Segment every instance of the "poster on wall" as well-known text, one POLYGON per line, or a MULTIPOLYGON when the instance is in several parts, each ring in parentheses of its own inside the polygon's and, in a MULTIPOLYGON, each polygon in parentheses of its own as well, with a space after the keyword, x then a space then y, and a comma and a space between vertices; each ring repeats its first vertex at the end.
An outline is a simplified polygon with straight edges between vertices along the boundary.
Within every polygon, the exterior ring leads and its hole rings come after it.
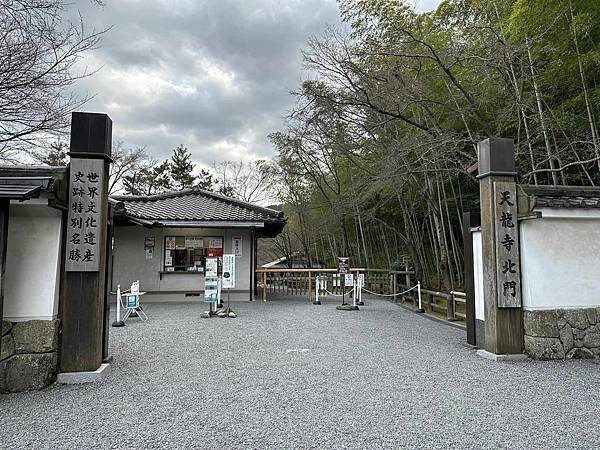
POLYGON ((223 257, 223 238, 219 237, 217 238, 212 238, 208 239, 207 256, 212 257, 223 257))
POLYGON ((236 255, 232 254, 224 254, 223 257, 223 263, 222 286, 223 289, 231 289, 235 288, 235 259, 236 255))
POLYGON ((149 260, 153 258, 154 249, 155 245, 155 238, 154 236, 144 237, 144 245, 145 259, 149 260))
POLYGON ((166 250, 165 253, 165 266, 168 267, 172 266, 173 264, 171 250, 166 250))
POLYGON ((168 250, 175 250, 175 237, 166 237, 165 244, 165 249, 168 250))
POLYGON ((232 253, 237 257, 242 256, 242 237, 240 236, 233 236, 232 239, 232 253))

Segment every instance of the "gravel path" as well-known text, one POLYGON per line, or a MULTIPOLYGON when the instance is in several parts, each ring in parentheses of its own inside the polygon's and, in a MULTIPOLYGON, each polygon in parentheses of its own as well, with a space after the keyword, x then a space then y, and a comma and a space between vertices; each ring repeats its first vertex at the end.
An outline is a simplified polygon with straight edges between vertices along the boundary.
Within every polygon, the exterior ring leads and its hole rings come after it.
POLYGON ((151 321, 143 324, 134 319, 124 329, 111 329, 112 371, 103 384, 55 387, 39 392, 0 396, 0 448, 7 448, 321 448, 490 448, 597 448, 600 437, 600 364, 590 361, 497 363, 479 358, 464 344, 464 332, 414 314, 386 301, 370 301, 358 312, 336 311, 332 302, 316 307, 301 300, 233 303, 238 319, 198 319, 203 304, 149 304, 145 309, 151 321))

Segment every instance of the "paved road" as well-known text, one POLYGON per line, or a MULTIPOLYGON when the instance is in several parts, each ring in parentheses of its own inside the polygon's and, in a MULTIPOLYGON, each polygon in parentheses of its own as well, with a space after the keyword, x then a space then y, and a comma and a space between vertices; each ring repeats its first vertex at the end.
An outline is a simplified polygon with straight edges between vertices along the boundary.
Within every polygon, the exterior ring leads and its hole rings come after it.
POLYGON ((496 363, 478 358, 472 350, 464 346, 464 332, 413 314, 386 301, 371 301, 358 312, 335 311, 333 302, 316 307, 299 300, 233 304, 241 316, 236 319, 199 319, 202 304, 147 305, 146 310, 151 319, 147 324, 133 322, 124 328, 111 330, 111 347, 114 360, 111 374, 102 384, 79 386, 56 386, 42 392, 0 396, 0 447, 5 448, 322 448, 597 448, 600 437, 600 365, 592 361, 496 363))

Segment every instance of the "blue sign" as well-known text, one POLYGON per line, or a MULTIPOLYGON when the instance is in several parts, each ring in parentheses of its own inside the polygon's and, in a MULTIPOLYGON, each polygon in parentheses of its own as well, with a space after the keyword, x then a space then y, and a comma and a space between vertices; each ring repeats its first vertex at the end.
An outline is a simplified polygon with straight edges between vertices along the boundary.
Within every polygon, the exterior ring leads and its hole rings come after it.
POLYGON ((135 308, 139 307, 139 295, 128 295, 127 298, 127 308, 135 308))

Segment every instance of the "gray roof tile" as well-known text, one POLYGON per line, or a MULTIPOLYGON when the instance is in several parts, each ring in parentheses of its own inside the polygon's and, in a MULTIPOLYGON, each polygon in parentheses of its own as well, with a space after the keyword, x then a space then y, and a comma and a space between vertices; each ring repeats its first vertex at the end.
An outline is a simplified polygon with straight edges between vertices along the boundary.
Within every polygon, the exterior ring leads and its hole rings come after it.
POLYGON ((195 188, 190 190, 157 195, 144 197, 140 196, 111 196, 112 202, 121 202, 124 207, 124 213, 129 217, 151 221, 215 221, 248 222, 254 221, 261 222, 285 222, 286 220, 282 212, 273 210, 223 196, 215 193, 195 188))
POLYGON ((536 208, 600 208, 600 189, 593 187, 563 186, 539 186, 523 185, 521 186, 526 193, 534 198, 536 208))

